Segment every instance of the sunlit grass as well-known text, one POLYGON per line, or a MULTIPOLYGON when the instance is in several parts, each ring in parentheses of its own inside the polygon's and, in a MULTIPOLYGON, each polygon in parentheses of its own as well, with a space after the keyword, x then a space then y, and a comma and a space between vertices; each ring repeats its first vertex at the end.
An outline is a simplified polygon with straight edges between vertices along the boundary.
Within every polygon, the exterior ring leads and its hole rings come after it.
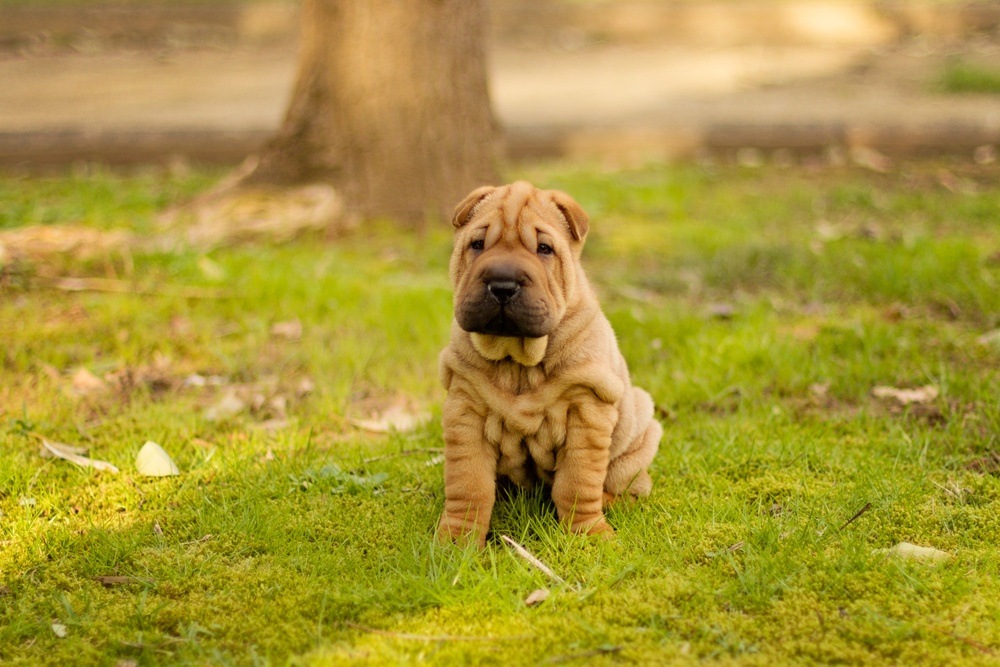
MULTIPOLYGON (((0 657, 11 664, 227 663, 370 664, 559 661, 655 664, 729 660, 736 664, 866 662, 977 664, 999 650, 1000 477, 975 466, 1000 444, 1000 233, 1000 176, 995 168, 916 163, 886 175, 830 167, 814 172, 683 166, 616 171, 560 165, 524 167, 509 175, 570 191, 593 216, 585 260, 638 384, 651 390, 666 426, 650 499, 609 510, 618 537, 607 543, 564 534, 544 492, 502 497, 492 526, 523 544, 567 581, 556 585, 494 538, 483 552, 434 548, 430 537, 443 500, 437 419, 405 434, 377 435, 354 428, 350 419, 400 400, 439 416, 436 357, 447 338, 451 301, 447 280, 449 224, 408 233, 381 222, 334 241, 312 236, 289 244, 186 251, 79 260, 64 256, 43 267, 6 266, 0 278, 0 657), (37 272, 122 278, 140 286, 213 287, 220 298, 189 298, 163 288, 144 295, 53 290, 37 272), (36 434, 82 446, 123 469, 116 477, 39 456, 36 434), (161 443, 183 471, 179 478, 145 479, 134 473, 133 458, 146 439, 161 443), (874 551, 903 541, 936 547, 953 555, 937 566, 894 560, 874 551), (872 398, 875 385, 938 388, 933 403, 901 408, 872 398), (236 414, 211 422, 205 410, 236 389, 246 402, 236 414), (82 396, 72 388, 79 367, 108 380, 106 390, 82 396), (528 609, 523 599, 542 586, 552 589, 548 601, 528 609), (301 338, 276 334, 275 323, 301 322, 301 338)), ((71 222, 102 228, 151 229, 156 210, 211 184, 212 173, 118 175, 99 171, 61 178, 0 180, 4 227, 71 222)))

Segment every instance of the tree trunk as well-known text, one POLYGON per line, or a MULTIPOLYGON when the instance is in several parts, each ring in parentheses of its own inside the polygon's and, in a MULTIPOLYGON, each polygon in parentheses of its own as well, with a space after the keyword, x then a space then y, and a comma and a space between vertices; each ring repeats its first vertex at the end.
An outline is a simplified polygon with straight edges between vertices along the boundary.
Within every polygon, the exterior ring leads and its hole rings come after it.
POLYGON ((303 0, 301 53, 296 85, 280 131, 263 149, 255 168, 242 182, 246 185, 271 184, 285 186, 319 182, 331 184, 342 195, 350 211, 367 217, 386 216, 412 221, 449 211, 472 188, 494 181, 497 129, 489 102, 485 55, 487 0, 303 0))

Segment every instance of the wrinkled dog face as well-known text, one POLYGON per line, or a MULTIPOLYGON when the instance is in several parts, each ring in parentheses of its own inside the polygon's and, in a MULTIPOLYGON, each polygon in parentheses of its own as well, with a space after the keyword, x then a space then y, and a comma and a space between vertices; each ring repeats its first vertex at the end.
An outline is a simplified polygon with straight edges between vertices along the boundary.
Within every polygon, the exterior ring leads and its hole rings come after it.
POLYGON ((455 295, 455 316, 461 328, 468 332, 496 336, 538 338, 548 335, 560 321, 572 296, 576 267, 587 230, 587 216, 569 196, 557 191, 540 191, 523 181, 508 186, 480 188, 469 195, 457 208, 453 222, 456 228, 455 241, 450 267, 450 274, 455 295))

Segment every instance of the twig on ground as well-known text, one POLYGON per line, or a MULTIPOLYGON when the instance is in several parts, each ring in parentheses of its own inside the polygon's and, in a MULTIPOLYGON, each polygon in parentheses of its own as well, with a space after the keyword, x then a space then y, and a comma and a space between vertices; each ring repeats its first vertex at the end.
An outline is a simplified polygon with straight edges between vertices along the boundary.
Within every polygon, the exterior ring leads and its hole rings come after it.
POLYGON ((995 651, 989 647, 973 639, 961 636, 949 631, 944 631, 944 633, 954 639, 962 642, 972 647, 981 653, 989 655, 994 655, 995 651))
POLYGON ((532 554, 525 548, 507 535, 502 535, 501 538, 513 548, 516 553, 557 583, 565 583, 565 580, 556 574, 546 565, 532 554))
POLYGON ((166 296, 200 299, 217 299, 228 298, 232 295, 216 288, 189 286, 180 286, 169 289, 162 290, 142 288, 137 286, 131 281, 109 278, 81 277, 55 277, 45 281, 49 286, 62 291, 78 292, 87 291, 126 294, 132 293, 141 295, 166 296))
POLYGON ((349 621, 343 621, 344 625, 356 629, 372 633, 397 639, 405 640, 435 642, 454 641, 468 641, 477 642, 500 641, 512 641, 529 639, 529 636, 523 635, 504 637, 488 637, 466 636, 444 635, 421 635, 404 633, 400 633, 374 628, 349 621))
POLYGON ((443 452, 443 448, 421 448, 419 449, 409 449, 389 454, 366 458, 362 460, 365 464, 388 459, 423 454, 439 454, 443 452))
POLYGON ((842 525, 839 529, 841 531, 843 530, 860 517, 865 513, 871 508, 871 502, 867 502, 864 506, 842 525))

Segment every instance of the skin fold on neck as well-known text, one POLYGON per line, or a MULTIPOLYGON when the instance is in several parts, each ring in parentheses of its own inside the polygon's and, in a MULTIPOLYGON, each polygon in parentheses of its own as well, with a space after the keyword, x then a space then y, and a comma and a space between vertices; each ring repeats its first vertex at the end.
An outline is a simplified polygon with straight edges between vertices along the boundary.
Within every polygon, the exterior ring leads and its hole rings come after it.
POLYGON ((526 366, 534 366, 540 363, 544 357, 547 348, 548 336, 536 338, 523 338, 470 333, 472 343, 478 353, 488 360, 499 361, 509 357, 517 363, 526 366))

